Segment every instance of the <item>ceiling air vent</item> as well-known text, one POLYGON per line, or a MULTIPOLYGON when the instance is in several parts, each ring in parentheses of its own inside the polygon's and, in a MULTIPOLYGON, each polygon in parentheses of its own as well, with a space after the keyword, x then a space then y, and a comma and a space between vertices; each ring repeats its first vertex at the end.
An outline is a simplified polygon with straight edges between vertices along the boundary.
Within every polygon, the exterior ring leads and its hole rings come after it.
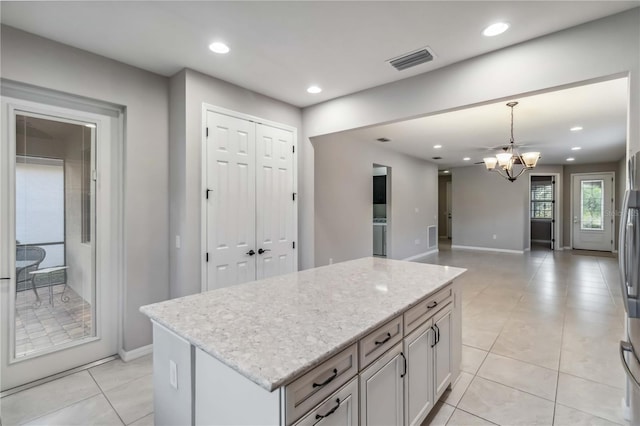
POLYGON ((427 47, 408 53, 396 58, 392 59, 388 61, 391 65, 399 71, 404 70, 417 65, 433 60, 433 55, 429 49, 427 47))
POLYGON ((381 137, 381 138, 376 139, 377 141, 382 142, 388 142, 392 141, 390 139, 385 137, 381 137))
POLYGON ((432 157, 433 160, 440 160, 443 158, 439 156, 435 156, 437 157, 432 157))

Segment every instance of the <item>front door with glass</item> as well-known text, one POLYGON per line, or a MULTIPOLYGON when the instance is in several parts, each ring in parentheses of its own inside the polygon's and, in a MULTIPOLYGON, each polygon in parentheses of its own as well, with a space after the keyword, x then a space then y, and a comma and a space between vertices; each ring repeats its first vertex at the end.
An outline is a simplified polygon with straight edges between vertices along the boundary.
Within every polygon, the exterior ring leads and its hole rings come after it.
POLYGON ((109 166, 111 129, 115 118, 4 98, 2 105, 3 115, 2 153, 0 163, 0 198, 2 209, 0 249, 2 257, 2 276, 10 279, 2 281, 1 297, 2 309, 2 391, 23 384, 117 353, 117 290, 109 281, 109 255, 108 242, 102 242, 112 222, 101 211, 110 204, 109 172, 100 166, 109 166), (98 184, 98 170, 103 181, 98 184))
POLYGON ((613 197, 614 177, 613 173, 603 173, 599 174, 573 174, 572 190, 573 198, 572 206, 573 222, 572 227, 573 249, 604 251, 612 251, 614 247, 614 238, 613 234, 614 222, 614 201, 613 197))

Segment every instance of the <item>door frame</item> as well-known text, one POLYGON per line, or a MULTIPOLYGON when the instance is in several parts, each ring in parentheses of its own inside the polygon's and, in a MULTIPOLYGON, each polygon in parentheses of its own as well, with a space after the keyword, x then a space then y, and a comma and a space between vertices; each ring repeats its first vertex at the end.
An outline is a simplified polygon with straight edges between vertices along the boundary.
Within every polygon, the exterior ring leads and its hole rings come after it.
MULTIPOLYGON (((205 258, 207 250, 207 237, 208 233, 207 222, 207 202, 206 197, 207 175, 207 113, 212 112, 273 127, 292 132, 293 138, 292 144, 295 151, 293 157, 293 185, 294 193, 298 194, 298 159, 297 128, 292 126, 264 119, 259 117, 210 104, 203 102, 202 107, 201 136, 201 173, 200 188, 201 200, 200 225, 201 259, 200 263, 201 287, 201 292, 207 291, 207 263, 205 258)), ((294 240, 297 244, 295 249, 293 258, 294 264, 294 271, 298 270, 299 247, 298 234, 298 216, 299 196, 296 196, 296 204, 293 213, 293 220, 294 240)))
MULTIPOLYGON (((104 214, 110 216, 109 239, 97 240, 93 250, 103 255, 96 254, 94 268, 107 271, 108 277, 100 278, 96 275, 96 298, 100 294, 99 279, 104 283, 109 282, 114 284, 112 296, 115 312, 111 326, 115 328, 115 340, 112 355, 124 351, 124 323, 123 319, 124 305, 125 264, 124 235, 124 201, 125 197, 124 180, 124 109, 116 105, 15 82, 1 80, 2 104, 6 104, 8 125, 2 138, 10 145, 1 149, 8 154, 6 161, 8 166, 0 180, 5 180, 9 192, 1 196, 9 197, 16 193, 11 188, 15 183, 15 163, 11 160, 15 155, 15 132, 11 131, 16 111, 26 110, 27 114, 47 115, 65 121, 94 121, 99 128, 109 126, 109 140, 98 144, 109 144, 101 154, 99 147, 96 151, 96 161, 102 155, 108 155, 106 161, 107 171, 97 163, 96 167, 98 183, 103 179, 101 175, 108 179, 109 193, 96 200, 104 206, 109 198, 104 214)), ((54 356, 73 348, 80 348, 85 344, 99 340, 96 337, 58 346, 18 360, 11 357, 4 361, 8 366, 41 359, 42 356, 54 356)), ((11 247, 0 246, 0 253, 7 249, 10 253, 1 253, 0 266, 2 271, 7 271, 12 279, 9 283, 7 291, 15 290, 15 274, 10 266, 15 259, 15 245, 11 247)), ((11 236, 15 231, 15 214, 10 211, 2 211, 7 222, 0 226, 3 235, 11 236)), ((9 324, 8 349, 15 348, 15 328, 9 324)), ((95 308, 95 321, 101 321, 102 308, 99 303, 95 308)), ((11 309, 8 315, 11 323, 15 322, 15 312, 11 309)), ((99 223, 95 229, 95 235, 106 231, 99 231, 99 223)), ((9 353, 2 353, 0 358, 4 358, 9 353)), ((2 203, 8 208, 10 203, 2 203)), ((13 294, 9 294, 9 299, 13 299, 13 294)), ((13 306, 13 302, 9 301, 9 307, 13 306)), ((32 380, 44 379, 40 377, 32 380)))
MULTIPOLYGON (((569 217, 570 229, 570 239, 568 248, 573 250, 573 231, 574 225, 573 221, 574 213, 574 176, 581 176, 598 175, 611 174, 613 178, 611 191, 612 198, 610 211, 615 212, 616 181, 616 175, 615 171, 604 171, 602 172, 572 173, 570 176, 570 213, 569 217)), ((611 236, 613 243, 611 246, 611 252, 614 253, 616 245, 615 246, 616 238, 615 219, 614 217, 611 229, 611 236)))
POLYGON ((531 250, 531 176, 551 176, 555 179, 554 192, 554 196, 555 202, 553 207, 554 211, 553 211, 555 223, 553 230, 553 236, 555 240, 553 244, 553 251, 558 251, 563 250, 562 231, 562 180, 561 182, 562 175, 559 173, 530 173, 528 179, 528 202, 527 209, 528 213, 527 230, 528 250, 531 250))

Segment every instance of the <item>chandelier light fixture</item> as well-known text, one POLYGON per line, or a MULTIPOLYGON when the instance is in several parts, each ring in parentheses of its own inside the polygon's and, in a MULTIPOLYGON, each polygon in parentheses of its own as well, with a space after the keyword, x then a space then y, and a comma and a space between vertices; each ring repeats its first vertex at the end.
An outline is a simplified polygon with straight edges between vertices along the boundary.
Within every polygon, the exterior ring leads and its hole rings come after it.
POLYGON ((491 157, 483 158, 484 163, 488 171, 496 171, 503 177, 511 182, 513 182, 526 171, 535 168, 538 160, 540 157, 540 152, 527 152, 520 155, 515 148, 513 132, 513 109, 519 102, 510 102, 505 105, 511 108, 511 136, 509 145, 503 148, 503 152, 498 153, 495 157, 491 157))

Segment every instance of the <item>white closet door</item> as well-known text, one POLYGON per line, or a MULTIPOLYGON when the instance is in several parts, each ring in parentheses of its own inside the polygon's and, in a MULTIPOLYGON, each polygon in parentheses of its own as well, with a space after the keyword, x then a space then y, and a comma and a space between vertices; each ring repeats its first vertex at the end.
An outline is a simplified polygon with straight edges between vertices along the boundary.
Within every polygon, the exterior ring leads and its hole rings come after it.
POLYGON ((295 234, 294 211, 296 202, 293 198, 294 187, 293 170, 293 133, 288 131, 265 125, 257 124, 256 129, 256 143, 257 197, 256 201, 257 217, 256 252, 257 250, 257 280, 294 271, 294 256, 293 239, 295 234))
POLYGON ((209 189, 207 215, 207 250, 209 257, 207 276, 207 288, 211 290, 254 280, 256 276, 256 255, 247 254, 255 249, 256 212, 255 145, 255 124, 248 121, 208 111, 207 116, 208 135, 207 140, 207 189, 209 189))

